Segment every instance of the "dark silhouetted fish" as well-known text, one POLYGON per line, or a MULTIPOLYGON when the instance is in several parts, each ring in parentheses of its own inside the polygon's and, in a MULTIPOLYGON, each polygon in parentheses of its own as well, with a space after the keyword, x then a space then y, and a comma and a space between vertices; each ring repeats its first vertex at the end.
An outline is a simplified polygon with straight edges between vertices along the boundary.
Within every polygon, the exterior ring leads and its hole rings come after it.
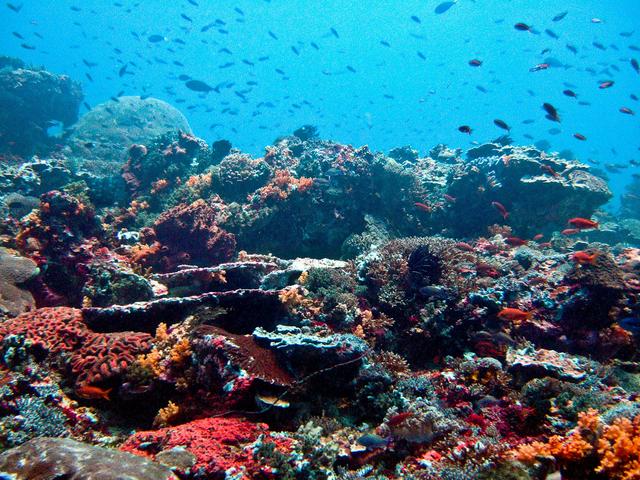
POLYGON ((502 129, 509 131, 511 130, 511 128, 507 123, 500 119, 494 119, 493 122, 495 125, 502 129))
POLYGON ((213 90, 215 89, 203 81, 195 80, 187 80, 189 81, 185 82, 185 86, 191 90, 198 92, 205 92, 205 93, 213 90))
POLYGON ((442 14, 448 11, 451 7, 455 5, 456 1, 447 1, 441 3, 435 7, 434 12, 436 14, 442 14))
POLYGON ((559 36, 553 31, 549 29, 545 29, 545 33, 549 36, 554 39, 559 39, 559 36))
POLYGON ((565 18, 568 13, 568 11, 565 11, 559 14, 558 14, 552 18, 553 23, 554 22, 557 22, 565 18))
POLYGON ((560 122, 560 118, 556 108, 551 104, 546 102, 543 104, 543 108, 547 113, 546 118, 552 121, 559 122, 560 122))
POLYGON ((147 40, 152 43, 157 43, 162 41, 166 41, 166 37, 157 34, 153 34, 148 37, 147 40))

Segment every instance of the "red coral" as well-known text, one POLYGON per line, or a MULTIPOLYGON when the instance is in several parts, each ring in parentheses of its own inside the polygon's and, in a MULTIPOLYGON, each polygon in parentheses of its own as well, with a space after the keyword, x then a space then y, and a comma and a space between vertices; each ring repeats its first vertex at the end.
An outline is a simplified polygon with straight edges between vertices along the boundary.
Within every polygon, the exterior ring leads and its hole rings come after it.
POLYGON ((170 254, 182 258, 184 262, 188 261, 207 265, 216 264, 230 260, 234 255, 236 244, 235 236, 219 227, 216 222, 216 210, 203 200, 199 200, 189 205, 181 204, 163 213, 156 221, 154 227, 158 240, 170 249, 170 254))
POLYGON ((57 307, 55 308, 43 308, 23 314, 0 324, 0 342, 8 335, 23 335, 38 346, 54 356, 63 352, 71 353, 69 361, 77 386, 104 382, 119 376, 135 359, 136 355, 150 351, 152 338, 149 334, 132 332, 96 333, 90 330, 83 320, 81 310, 67 307, 57 307))
POLYGON ((183 446, 196 457, 196 462, 191 471, 197 471, 203 478, 223 478, 226 472, 234 468, 236 473, 243 472, 242 479, 254 478, 260 468, 253 457, 252 449, 247 447, 258 439, 259 435, 268 433, 267 426, 263 424, 250 422, 237 418, 230 418, 214 417, 197 420, 178 426, 166 428, 154 431, 146 431, 135 433, 120 447, 121 450, 140 455, 154 458, 157 452, 179 446, 183 446), (148 447, 149 442, 155 447, 153 454, 148 447))

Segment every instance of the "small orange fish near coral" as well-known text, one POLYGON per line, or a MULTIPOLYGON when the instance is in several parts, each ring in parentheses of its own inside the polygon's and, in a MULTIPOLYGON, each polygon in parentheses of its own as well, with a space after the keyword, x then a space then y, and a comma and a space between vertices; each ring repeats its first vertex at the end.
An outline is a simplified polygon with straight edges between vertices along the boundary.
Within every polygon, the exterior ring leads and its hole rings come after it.
POLYGON ((504 320, 515 321, 520 321, 525 320, 531 318, 533 312, 526 312, 522 310, 515 308, 504 308, 498 313, 497 317, 504 320))
POLYGON ((585 264, 595 264, 597 259, 600 254, 599 252, 594 253, 590 254, 584 251, 578 251, 573 254, 571 258, 577 263, 582 265, 585 264))
POLYGON ((110 399, 109 395, 113 388, 105 389, 94 386, 88 385, 84 385, 76 389, 76 394, 82 398, 90 400, 94 400, 101 399, 109 401, 110 399))

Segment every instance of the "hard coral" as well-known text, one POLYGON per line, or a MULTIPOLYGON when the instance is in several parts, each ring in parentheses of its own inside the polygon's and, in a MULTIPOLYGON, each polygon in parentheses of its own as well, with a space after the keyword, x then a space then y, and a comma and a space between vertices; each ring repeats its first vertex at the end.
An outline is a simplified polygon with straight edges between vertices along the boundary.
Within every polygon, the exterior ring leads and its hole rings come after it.
POLYGON ((84 322, 80 310, 66 307, 44 308, 26 313, 0 324, 0 337, 2 341, 13 335, 23 335, 35 345, 56 359, 64 359, 58 354, 65 352, 71 354, 65 358, 69 362, 77 386, 111 381, 120 375, 135 360, 135 356, 150 349, 151 336, 143 333, 123 332, 104 334, 92 332, 84 322))
POLYGON ((219 227, 216 221, 216 210, 203 200, 199 200, 189 205, 181 204, 165 212, 156 220, 154 227, 157 237, 161 244, 168 247, 170 255, 186 254, 188 256, 183 263, 193 263, 207 265, 217 264, 230 260, 234 254, 236 245, 235 236, 219 227))

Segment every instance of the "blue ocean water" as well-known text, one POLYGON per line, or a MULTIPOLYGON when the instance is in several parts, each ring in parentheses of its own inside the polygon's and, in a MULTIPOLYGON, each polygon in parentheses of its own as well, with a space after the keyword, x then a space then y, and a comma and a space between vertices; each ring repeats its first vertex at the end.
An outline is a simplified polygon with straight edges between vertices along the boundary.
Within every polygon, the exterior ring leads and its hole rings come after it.
POLYGON ((569 151, 582 161, 624 165, 618 172, 608 173, 616 195, 637 168, 627 162, 638 157, 638 116, 619 112, 622 107, 637 111, 640 75, 631 65, 631 58, 640 58, 640 3, 634 0, 605 2, 571 0, 553 1, 459 0, 441 15, 434 11, 441 1, 375 0, 365 2, 281 0, 188 1, 19 1, 2 6, 0 16, 3 53, 81 80, 90 107, 118 95, 149 95, 169 101, 186 115, 195 133, 210 142, 224 137, 242 150, 258 155, 278 136, 289 133, 302 124, 315 124, 323 137, 385 151, 395 146, 410 145, 424 153, 439 142, 464 149, 506 133, 494 124, 493 119, 506 121, 515 144, 548 142, 550 151, 569 151), (220 92, 199 93, 188 89, 180 78, 183 74, 218 88, 220 92), (548 102, 558 109, 561 123, 547 120, 541 104, 548 102), (457 131, 462 124, 472 127, 471 136, 457 131), (521 21, 532 28, 523 32, 513 27, 521 21), (599 89, 600 82, 614 80, 612 88, 599 89), (531 72, 532 67, 546 63, 549 68, 531 72), (475 68, 468 63, 475 58, 483 63, 475 68), (587 137, 585 142, 573 137, 576 132, 587 137), (148 41, 154 35, 162 37, 161 42, 148 41), (577 99, 562 93, 572 89, 577 99))

